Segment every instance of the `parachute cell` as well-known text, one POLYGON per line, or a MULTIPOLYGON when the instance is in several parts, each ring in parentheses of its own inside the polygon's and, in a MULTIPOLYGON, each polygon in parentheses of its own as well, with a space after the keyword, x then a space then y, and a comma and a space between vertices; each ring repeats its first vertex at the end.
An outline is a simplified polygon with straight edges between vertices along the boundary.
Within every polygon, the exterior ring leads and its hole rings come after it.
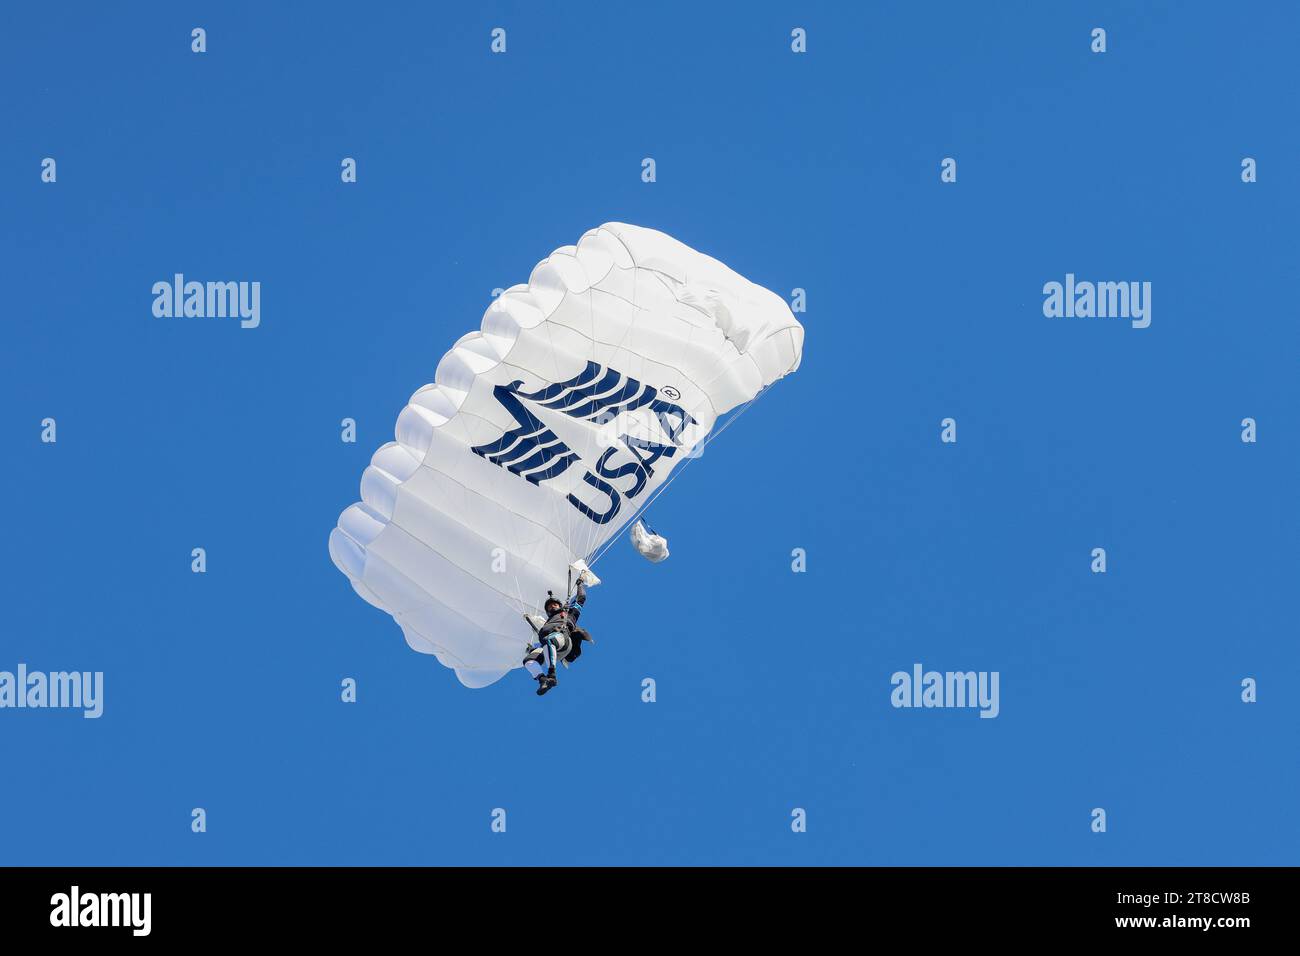
POLYGON ((434 655, 469 687, 485 687, 519 664, 532 631, 523 618, 548 590, 564 592, 570 564, 592 557, 630 522, 725 416, 745 406, 770 384, 799 367, 804 330, 781 298, 661 232, 613 222, 587 232, 576 246, 561 247, 534 269, 528 283, 505 290, 487 310, 479 331, 464 335, 438 363, 434 382, 416 392, 398 418, 394 441, 377 450, 361 479, 361 501, 344 510, 329 539, 330 556, 364 599, 394 616, 412 649, 434 655))

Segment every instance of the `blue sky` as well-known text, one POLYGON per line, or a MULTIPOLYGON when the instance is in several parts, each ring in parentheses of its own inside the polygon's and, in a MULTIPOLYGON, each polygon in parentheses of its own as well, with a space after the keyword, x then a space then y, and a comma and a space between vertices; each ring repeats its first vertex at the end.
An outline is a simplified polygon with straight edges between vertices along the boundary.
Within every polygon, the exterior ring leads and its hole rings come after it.
POLYGON ((1022 4, 388 4, 173 4, 9 6, 0 17, 5 129, 0 169, 7 304, 0 397, 8 532, 0 669, 103 670, 106 714, 0 710, 2 864, 1295 864, 1296 576, 1296 181, 1287 170, 1300 149, 1292 42, 1300 16, 1278 4, 1022 4), (611 219, 660 228, 782 294, 807 289, 805 359, 657 502, 650 516, 674 554, 653 567, 622 543, 607 554, 585 620, 600 643, 544 702, 520 673, 478 692, 405 645, 394 622, 356 597, 325 551, 328 533, 403 404, 490 301, 552 249, 611 219), (151 286, 174 275, 262 282, 262 326, 153 318, 151 286), (1001 714, 891 708, 890 675, 913 666, 1000 672, 1001 714), (1153 283, 1153 324, 1043 317, 1041 288, 1066 276, 1153 283), (359 183, 339 183, 342 157, 358 159, 359 183), (355 446, 337 440, 343 416, 360 423, 355 446), (489 54, 489 30, 507 29, 508 53, 489 54), (359 681, 359 703, 338 702, 343 677, 359 681), (958 420, 958 443, 939 443, 940 419, 958 420), (189 52, 192 27, 207 28, 208 53, 189 52), (1089 573, 1092 548, 1107 548, 1108 573, 1089 573), (789 51, 794 26, 808 29, 808 54, 789 51), (958 183, 939 182, 942 158, 957 158, 958 183), (191 548, 207 549, 208 573, 190 573, 191 548), (207 809, 208 833, 190 833, 191 808, 207 809), (1259 182, 1240 182, 1244 156, 1259 160, 1259 182), (1088 51, 1095 26, 1108 30, 1108 53, 1088 51), (44 417, 58 420, 58 443, 39 442, 44 417), (1244 677, 1259 681, 1258 703, 1239 701, 1244 677), (39 182, 45 156, 58 160, 58 183, 39 182), (1258 420, 1258 443, 1239 440, 1243 417, 1258 420), (1108 832, 1089 831, 1092 808, 1107 809, 1108 832), (507 833, 489 832, 494 807, 508 810, 507 833), (807 549, 807 573, 790 572, 791 549, 807 549), (808 832, 791 833, 793 807, 807 809, 808 832), (640 182, 644 156, 656 158, 658 182, 640 182), (658 702, 641 702, 642 678, 657 680, 658 702))

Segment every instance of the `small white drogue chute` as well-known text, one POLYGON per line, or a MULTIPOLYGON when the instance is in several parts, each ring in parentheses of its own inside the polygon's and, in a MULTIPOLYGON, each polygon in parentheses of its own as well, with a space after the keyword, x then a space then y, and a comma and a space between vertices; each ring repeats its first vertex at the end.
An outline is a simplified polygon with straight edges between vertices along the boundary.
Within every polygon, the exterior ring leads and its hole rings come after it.
POLYGON ((669 555, 668 543, 665 538, 646 527, 643 521, 639 520, 634 524, 630 533, 630 539, 635 550, 652 563, 657 563, 666 559, 669 555))

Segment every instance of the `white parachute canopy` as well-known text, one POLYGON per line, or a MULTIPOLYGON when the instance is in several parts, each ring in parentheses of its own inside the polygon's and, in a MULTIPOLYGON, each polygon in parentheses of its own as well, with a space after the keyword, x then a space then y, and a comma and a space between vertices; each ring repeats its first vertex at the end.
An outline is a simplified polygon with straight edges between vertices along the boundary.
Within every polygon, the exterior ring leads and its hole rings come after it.
POLYGON ((666 559, 669 555, 668 544, 666 538, 648 529, 642 521, 638 520, 634 524, 630 533, 630 540, 635 550, 652 563, 657 563, 666 559))
POLYGON ((510 287, 485 311, 480 330, 464 335, 438 363, 434 383, 417 390, 397 419, 395 438, 376 452, 361 479, 361 501, 343 511, 328 543, 332 559, 364 599, 395 617, 412 649, 434 655, 469 687, 485 687, 519 664, 533 632, 522 615, 539 607, 548 590, 564 593, 574 561, 592 562, 597 552, 629 523, 726 414, 741 408, 800 364, 804 330, 781 298, 661 232, 612 222, 587 232, 577 245, 560 248, 535 267, 527 285, 510 287))

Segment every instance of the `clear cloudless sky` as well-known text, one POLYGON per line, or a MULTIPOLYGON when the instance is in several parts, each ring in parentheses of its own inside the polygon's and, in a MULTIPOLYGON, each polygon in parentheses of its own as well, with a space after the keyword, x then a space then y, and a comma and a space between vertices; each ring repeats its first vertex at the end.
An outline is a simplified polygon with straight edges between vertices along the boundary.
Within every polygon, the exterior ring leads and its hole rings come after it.
POLYGON ((0 15, 0 248, 5 292, 0 409, 5 507, 0 669, 104 671, 105 713, 0 710, 0 864, 1296 864, 1297 444, 1297 9, 1280 3, 152 3, 6 4, 0 15), (603 560, 585 619, 599 643, 543 702, 520 671, 479 692, 404 644, 395 622, 358 598, 327 556, 327 536, 406 400, 491 301, 553 249, 612 219, 662 229, 784 296, 807 289, 804 365, 756 404, 651 509, 674 553, 653 567, 620 541, 603 560), (261 281, 261 325, 153 318, 151 286, 180 272, 193 279, 261 281), (892 708, 890 676, 919 662, 929 669, 999 671, 1001 714, 892 708), (1044 318, 1042 286, 1065 277, 1152 282, 1152 323, 1044 318), (340 183, 342 158, 357 159, 359 183, 340 183), (1108 573, 1089 573, 1094 547, 1108 550, 1108 573), (358 421, 356 445, 338 440, 343 417, 358 421), (808 30, 808 53, 790 52, 792 28, 808 30), (958 183, 939 182, 944 157, 958 160, 958 183), (1092 28, 1108 30, 1108 52, 1090 53, 1092 28), (57 184, 40 182, 42 158, 57 159, 57 184), (1258 703, 1240 702, 1242 679, 1258 680, 1258 703), (359 702, 339 702, 345 677, 359 682, 359 702), (952 416, 959 442, 940 443, 940 420, 952 416), (189 51, 193 27, 207 29, 207 53, 189 51), (194 547, 207 549, 207 574, 190 573, 194 547), (500 26, 509 52, 491 55, 489 31, 500 26), (1240 441, 1244 417, 1258 420, 1258 443, 1240 441), (57 419, 57 444, 39 441, 45 417, 57 419), (190 832, 194 807, 207 809, 208 832, 190 832), (1240 181, 1246 156, 1258 160, 1259 182, 1240 181), (641 182, 642 158, 656 159, 658 182, 641 182), (791 573, 792 549, 806 549, 807 573, 791 573), (657 680, 658 702, 641 702, 643 678, 657 680), (807 833, 791 832, 792 809, 807 810, 807 833), (1090 832, 1095 807, 1107 810, 1108 832, 1090 832), (508 811, 506 834, 490 832, 496 807, 508 811))

